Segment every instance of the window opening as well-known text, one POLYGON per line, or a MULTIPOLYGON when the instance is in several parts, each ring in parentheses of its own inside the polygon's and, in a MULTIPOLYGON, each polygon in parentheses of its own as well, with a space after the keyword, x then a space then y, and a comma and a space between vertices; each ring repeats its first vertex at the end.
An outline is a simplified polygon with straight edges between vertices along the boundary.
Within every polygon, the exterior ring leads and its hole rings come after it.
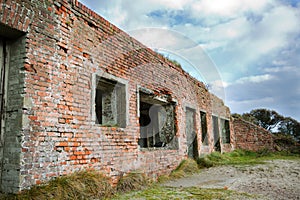
POLYGON ((140 138, 138 142, 141 148, 158 147, 156 148, 164 147, 176 148, 175 125, 175 107, 174 103, 169 100, 171 96, 167 96, 162 100, 157 100, 153 94, 149 94, 139 91, 139 109, 140 116, 139 120, 140 126, 140 138))
POLYGON ((214 147, 215 151, 221 151, 220 141, 219 128, 218 117, 214 116, 212 116, 213 125, 213 129, 214 143, 214 147))
POLYGON ((206 113, 201 111, 200 114, 201 119, 201 123, 202 139, 202 144, 204 145, 208 145, 208 141, 207 128, 207 124, 206 113))
POLYGON ((222 119, 220 120, 221 124, 222 138, 222 143, 225 144, 226 144, 230 143, 230 129, 229 120, 222 119))
POLYGON ((105 126, 109 126, 126 127, 126 98, 125 85, 113 80, 107 79, 102 77, 98 78, 96 90, 95 101, 96 117, 96 123, 105 126))
POLYGON ((198 146, 196 129, 195 118, 195 110, 188 108, 186 108, 186 130, 187 140, 188 152, 188 156, 191 158, 195 158, 195 160, 198 156, 198 146))

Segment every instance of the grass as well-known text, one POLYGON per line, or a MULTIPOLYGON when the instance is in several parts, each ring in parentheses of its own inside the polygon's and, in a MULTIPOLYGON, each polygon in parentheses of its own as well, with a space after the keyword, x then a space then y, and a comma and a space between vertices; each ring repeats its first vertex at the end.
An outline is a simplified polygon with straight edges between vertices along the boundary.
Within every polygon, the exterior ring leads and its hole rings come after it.
POLYGON ((38 185, 33 187, 29 190, 26 190, 21 193, 17 195, 5 195, 1 197, 1 199, 12 200, 31 200, 66 199, 72 200, 91 199, 102 199, 110 197, 113 193, 113 189, 111 186, 107 177, 100 173, 92 170, 87 171, 83 171, 79 172, 66 176, 59 177, 54 179, 43 185, 38 185))
POLYGON ((267 150, 262 150, 257 152, 242 150, 236 150, 231 152, 222 154, 219 152, 214 152, 210 154, 203 157, 201 157, 196 160, 198 165, 199 165, 199 168, 204 168, 216 166, 221 165, 248 165, 261 164, 268 160, 281 159, 300 159, 300 155, 298 154, 293 154, 289 152, 277 152, 273 153, 267 150))
MULTIPOLYGON (((44 200, 52 199, 56 200, 63 199, 70 199, 74 200, 85 199, 108 199, 113 197, 115 199, 231 199, 256 198, 244 193, 240 193, 224 189, 203 189, 195 187, 183 188, 173 188, 151 183, 147 177, 143 173, 137 172, 132 172, 127 174, 120 178, 119 182, 116 188, 112 188, 107 177, 100 173, 92 170, 75 173, 67 176, 59 177, 50 181, 46 184, 35 186, 28 190, 16 195, 2 195, 0 199, 15 200, 44 200)), ((198 160, 189 159, 183 160, 177 168, 168 176, 163 176, 159 178, 160 182, 188 176, 194 173, 198 173, 200 168, 204 168, 221 165, 239 165, 260 164, 267 160, 282 159, 300 159, 300 155, 291 153, 287 151, 272 153, 266 150, 262 150, 258 152, 254 152, 242 150, 236 150, 232 152, 223 154, 216 152, 197 159, 198 160)))
POLYGON ((158 178, 158 182, 161 183, 171 180, 180 178, 188 176, 192 174, 197 173, 200 171, 197 163, 195 160, 191 159, 187 158, 189 159, 182 160, 181 162, 176 169, 172 171, 169 175, 163 175, 158 178))
POLYGON ((169 177, 170 179, 174 179, 184 177, 190 175, 194 173, 198 173, 199 172, 199 168, 195 160, 191 159, 186 159, 182 161, 176 169, 172 171, 169 177))
MULTIPOLYGON (((294 154, 287 152, 280 152, 272 153, 266 150, 262 150, 258 152, 247 151, 243 150, 236 150, 229 153, 220 154, 222 153, 217 152, 207 155, 201 158, 197 159, 197 163, 191 159, 183 160, 177 168, 168 176, 164 176, 160 177, 160 183, 165 181, 183 177, 190 175, 190 174, 199 172, 199 168, 203 168, 221 165, 252 165, 259 164, 263 163, 268 160, 281 159, 300 159, 300 155, 294 154)), ((154 184, 149 187, 145 189, 138 191, 117 194, 113 199, 117 200, 138 199, 156 200, 173 199, 243 199, 260 199, 262 198, 256 195, 251 195, 246 193, 242 193, 230 190, 225 189, 205 189, 197 187, 181 187, 179 188, 163 186, 158 184, 154 184)))
POLYGON ((120 178, 120 179, 116 188, 118 192, 126 192, 135 190, 139 190, 144 188, 150 185, 151 182, 150 181, 145 175, 145 174, 138 172, 131 172, 120 178))
POLYGON ((229 190, 223 189, 204 189, 196 187, 178 188, 155 185, 155 186, 149 188, 144 190, 138 191, 133 192, 125 194, 119 194, 112 199, 117 200, 137 199, 158 200, 181 199, 204 199, 208 200, 213 199, 252 199, 250 198, 256 199, 254 195, 250 195, 246 193, 241 193, 229 190))

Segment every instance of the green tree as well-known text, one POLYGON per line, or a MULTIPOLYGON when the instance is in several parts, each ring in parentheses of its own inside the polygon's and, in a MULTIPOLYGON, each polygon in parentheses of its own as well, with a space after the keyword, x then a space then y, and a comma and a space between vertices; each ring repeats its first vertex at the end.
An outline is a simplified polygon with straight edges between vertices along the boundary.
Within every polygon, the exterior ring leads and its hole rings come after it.
POLYGON ((256 118, 254 119, 257 119, 252 122, 254 123, 268 130, 268 131, 272 131, 277 128, 284 119, 284 117, 273 110, 263 109, 254 109, 256 110, 252 110, 249 114, 243 114, 246 115, 248 118, 250 114, 250 116, 256 118))
POLYGON ((278 127, 278 132, 282 134, 289 135, 293 136, 297 141, 300 141, 300 123, 296 120, 292 118, 288 117, 286 117, 280 124, 279 129, 278 127))

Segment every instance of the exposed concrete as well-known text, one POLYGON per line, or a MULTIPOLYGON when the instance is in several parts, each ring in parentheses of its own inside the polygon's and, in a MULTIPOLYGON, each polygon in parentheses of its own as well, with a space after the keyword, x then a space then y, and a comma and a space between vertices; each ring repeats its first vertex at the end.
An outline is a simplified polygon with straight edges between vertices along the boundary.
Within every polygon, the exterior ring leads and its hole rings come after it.
POLYGON ((30 119, 22 113, 27 111, 26 109, 22 109, 24 100, 24 79, 23 66, 25 54, 25 37, 21 37, 21 38, 11 41, 6 40, 5 68, 6 72, 4 106, 2 112, 4 120, 4 127, 2 135, 1 148, 2 153, 1 162, 1 190, 9 192, 14 192, 19 191, 20 187, 19 185, 20 181, 19 178, 20 174, 21 156, 22 158, 21 150, 22 142, 24 135, 24 131, 30 127, 30 119))

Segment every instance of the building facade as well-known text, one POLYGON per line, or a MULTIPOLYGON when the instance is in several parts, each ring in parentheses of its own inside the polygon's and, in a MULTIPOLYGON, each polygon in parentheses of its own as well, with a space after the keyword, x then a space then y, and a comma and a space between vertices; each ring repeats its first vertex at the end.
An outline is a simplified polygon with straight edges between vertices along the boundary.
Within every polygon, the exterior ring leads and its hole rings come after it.
POLYGON ((177 65, 148 48, 80 3, 74 0, 0 0, 0 45, 1 89, 1 143, 0 152, 1 190, 5 192, 16 192, 55 177, 90 168, 103 171, 116 182, 121 174, 135 170, 143 171, 154 178, 162 174, 168 173, 176 167, 182 159, 189 157, 194 158, 213 151, 230 152, 234 147, 234 137, 229 108, 225 106, 220 99, 209 92, 205 85, 192 77, 177 65))

